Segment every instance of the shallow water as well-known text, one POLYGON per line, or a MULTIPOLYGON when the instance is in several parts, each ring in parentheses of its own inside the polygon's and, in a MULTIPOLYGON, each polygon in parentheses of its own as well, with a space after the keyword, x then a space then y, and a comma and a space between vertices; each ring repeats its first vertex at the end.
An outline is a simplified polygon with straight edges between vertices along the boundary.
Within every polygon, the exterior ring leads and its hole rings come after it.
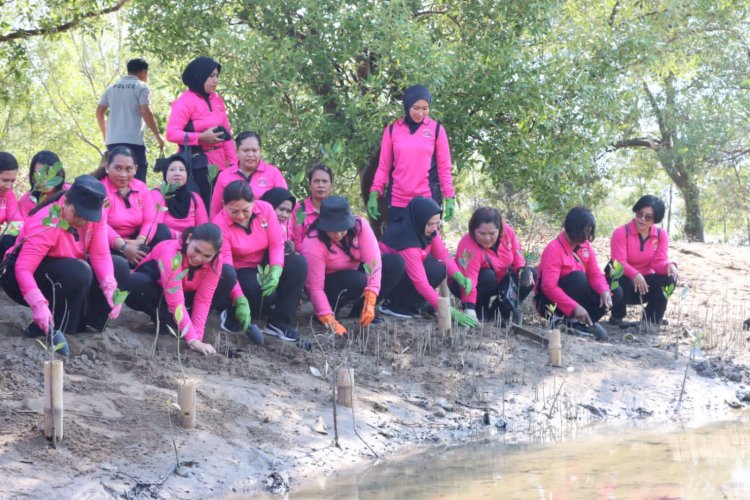
POLYGON ((322 478, 308 488, 294 493, 290 498, 337 498, 344 499, 419 498, 468 499, 486 498, 521 499, 709 499, 717 498, 750 499, 750 422, 721 423, 694 429, 666 428, 659 432, 632 429, 596 430, 593 434, 557 444, 522 444, 486 443, 460 447, 436 449, 396 461, 391 461, 356 473, 338 477, 322 478))

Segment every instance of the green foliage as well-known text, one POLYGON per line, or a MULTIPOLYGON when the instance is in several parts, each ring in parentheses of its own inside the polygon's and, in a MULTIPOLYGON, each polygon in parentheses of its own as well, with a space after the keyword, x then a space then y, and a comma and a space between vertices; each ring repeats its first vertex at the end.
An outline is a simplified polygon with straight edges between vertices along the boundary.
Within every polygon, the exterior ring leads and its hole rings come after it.
POLYGON ((464 249, 459 260, 459 264, 463 269, 467 269, 468 264, 473 258, 473 251, 470 251, 466 249, 464 249))
POLYGON ((64 230, 66 230, 70 227, 68 221, 62 218, 61 212, 62 208, 59 204, 51 204, 49 211, 48 216, 42 219, 42 225, 49 227, 58 227, 64 230))
POLYGON ((47 198, 47 193, 55 189, 63 183, 63 163, 58 161, 52 166, 44 165, 33 173, 33 191, 37 191, 41 193, 40 198, 35 200, 37 204, 41 203, 47 198))
POLYGON ((662 288, 663 297, 664 296, 668 301, 669 299, 673 293, 676 285, 673 283, 668 285, 660 287, 662 288))
POLYGON ((619 280, 623 275, 624 273, 624 266, 618 260, 613 260, 611 266, 610 277, 611 279, 610 290, 613 291, 620 287, 619 280))
POLYGON ((113 302, 115 306, 117 306, 124 303, 129 293, 128 291, 123 291, 118 288, 114 290, 113 298, 113 302))

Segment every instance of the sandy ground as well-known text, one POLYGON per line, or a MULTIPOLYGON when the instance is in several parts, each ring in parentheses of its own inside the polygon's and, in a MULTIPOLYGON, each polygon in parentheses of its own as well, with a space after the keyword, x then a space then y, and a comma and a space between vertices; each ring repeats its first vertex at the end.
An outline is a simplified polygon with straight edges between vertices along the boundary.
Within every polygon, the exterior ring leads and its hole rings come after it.
MULTIPOLYGON (((168 401, 176 401, 176 386, 181 377, 174 339, 161 336, 155 356, 150 354, 155 330, 145 316, 127 310, 109 329, 112 344, 106 349, 100 334, 70 336, 73 354, 65 363, 65 417, 63 441, 54 450, 42 435, 42 364, 48 355, 22 333, 31 312, 0 297, 0 466, 0 498, 78 497, 181 498, 244 495, 267 491, 296 490, 315 478, 424 446, 503 435, 505 441, 524 440, 555 441, 575 436, 580 427, 604 420, 609 424, 640 419, 654 424, 677 418, 692 424, 732 418, 736 391, 750 386, 748 332, 742 331, 750 290, 747 248, 677 243, 671 249, 688 289, 675 291, 667 315, 669 323, 658 336, 611 328, 609 343, 569 336, 563 338, 563 367, 550 367, 546 348, 489 324, 472 333, 456 332, 450 341, 437 337, 434 319, 386 322, 333 351, 332 341, 317 326, 301 325, 303 337, 314 345, 311 352, 270 338, 263 347, 248 346, 240 336, 216 336, 216 319, 210 323, 208 337, 222 354, 207 359, 190 352, 182 357, 186 375, 199 381, 198 425, 192 431, 173 427, 182 468, 173 474, 175 462, 168 401), (338 406, 338 447, 334 446, 334 423, 330 381, 313 375, 310 366, 323 373, 341 361, 353 366, 356 384, 353 410, 338 406), (688 367, 691 351, 697 359, 688 367)), ((525 317, 530 327, 541 332, 543 326, 529 309, 525 317)), ((307 323, 310 305, 298 318, 307 323)))

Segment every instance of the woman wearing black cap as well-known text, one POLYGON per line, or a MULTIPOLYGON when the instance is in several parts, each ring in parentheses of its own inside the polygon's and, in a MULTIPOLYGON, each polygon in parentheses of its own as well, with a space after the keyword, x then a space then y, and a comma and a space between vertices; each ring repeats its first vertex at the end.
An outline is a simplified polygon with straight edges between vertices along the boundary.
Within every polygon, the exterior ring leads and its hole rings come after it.
POLYGON ((414 85, 406 90, 403 97, 404 116, 385 128, 382 138, 379 162, 370 191, 367 209, 370 216, 374 219, 379 219, 378 199, 384 196, 387 187, 390 183, 390 195, 388 217, 389 222, 404 215, 404 209, 411 199, 417 196, 433 198, 439 206, 445 197, 445 221, 452 219, 455 209, 455 196, 452 182, 450 150, 446 131, 439 123, 428 118, 432 97, 429 91, 421 85, 414 85))
MULTIPOLYGON (((380 309, 383 314, 403 318, 408 318, 414 315, 425 300, 437 311, 439 297, 435 288, 448 274, 466 291, 471 291, 472 282, 462 274, 457 265, 451 258, 438 232, 441 222, 442 210, 432 199, 418 196, 411 200, 405 209, 403 219, 390 222, 386 227, 380 246, 381 252, 385 254, 395 253, 401 255, 405 262, 406 273, 388 296, 380 309)), ((477 326, 477 320, 452 307, 450 316, 462 326, 477 326)))
POLYGON ((387 295, 394 286, 400 281, 405 269, 404 259, 398 254, 381 255, 376 238, 368 222, 351 214, 348 201, 344 197, 334 196, 324 199, 321 203, 320 215, 310 228, 301 248, 301 253, 307 259, 308 271, 305 285, 317 318, 338 335, 344 335, 348 332, 335 318, 335 310, 356 301, 349 316, 360 316, 360 325, 367 327, 375 318, 375 305, 379 294, 387 295))
POLYGON ((184 147, 186 140, 190 148, 192 174, 205 206, 209 206, 211 199, 211 188, 208 176, 207 165, 216 165, 221 172, 228 167, 237 165, 237 155, 224 101, 216 91, 221 65, 212 59, 205 57, 198 57, 189 63, 182 75, 182 82, 189 88, 173 102, 166 130, 167 140, 184 147))
POLYGON ((124 283, 129 275, 129 266, 124 258, 110 254, 107 236, 107 224, 102 219, 102 206, 106 198, 105 187, 91 175, 82 175, 77 178, 69 190, 60 192, 32 211, 15 245, 6 256, 6 272, 3 278, 4 290, 14 301, 32 308, 33 322, 25 329, 29 337, 53 334, 53 343, 65 342, 60 333, 84 332, 87 325, 98 331, 102 330, 108 317, 117 318, 122 305, 115 307, 112 296, 119 283, 124 283))
POLYGON ((188 181, 192 176, 183 153, 170 156, 165 162, 166 166, 162 171, 166 193, 162 187, 151 190, 151 199, 158 208, 159 212, 156 218, 158 224, 166 226, 170 232, 172 239, 180 239, 182 232, 190 227, 195 227, 209 221, 206 208, 201 197, 193 192, 188 181))

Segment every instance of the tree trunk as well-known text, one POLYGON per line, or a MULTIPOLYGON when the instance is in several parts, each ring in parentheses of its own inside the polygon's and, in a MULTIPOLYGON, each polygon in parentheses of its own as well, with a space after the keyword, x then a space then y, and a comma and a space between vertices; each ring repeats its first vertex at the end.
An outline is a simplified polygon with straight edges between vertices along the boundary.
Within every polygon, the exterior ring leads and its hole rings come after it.
POLYGON ((685 235, 688 241, 701 242, 705 242, 702 217, 700 205, 700 191, 694 180, 685 176, 682 182, 676 185, 680 189, 685 205, 685 225, 684 229, 685 235))

